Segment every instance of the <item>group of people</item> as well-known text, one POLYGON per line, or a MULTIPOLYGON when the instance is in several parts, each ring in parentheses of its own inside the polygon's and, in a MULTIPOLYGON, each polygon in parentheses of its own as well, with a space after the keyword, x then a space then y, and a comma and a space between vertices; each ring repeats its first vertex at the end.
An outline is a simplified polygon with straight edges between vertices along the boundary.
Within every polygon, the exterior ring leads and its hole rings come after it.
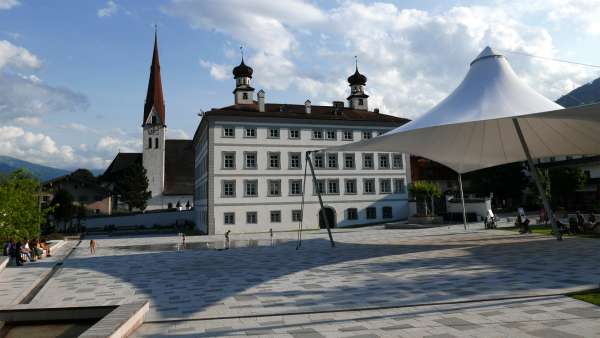
POLYGON ((16 266, 22 266, 26 261, 32 262, 41 259, 45 256, 50 258, 50 248, 45 239, 40 240, 36 239, 27 241, 28 240, 16 240, 11 239, 4 244, 3 251, 3 256, 8 256, 15 261, 16 266))

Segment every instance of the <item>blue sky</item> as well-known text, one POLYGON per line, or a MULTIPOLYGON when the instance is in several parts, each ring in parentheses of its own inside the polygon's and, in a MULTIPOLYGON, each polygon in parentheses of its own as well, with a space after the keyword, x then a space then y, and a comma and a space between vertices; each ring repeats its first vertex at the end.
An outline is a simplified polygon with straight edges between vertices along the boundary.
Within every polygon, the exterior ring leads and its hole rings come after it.
MULTIPOLYGON (((353 70, 354 55, 358 55, 361 72, 367 74, 371 108, 378 107, 384 112, 409 118, 417 116, 441 100, 460 82, 471 60, 487 45, 506 51, 516 51, 589 63, 599 63, 600 1, 580 0, 483 1, 279 1, 255 0, 190 1, 60 0, 52 1, 0 0, 0 154, 63 168, 101 168, 106 166, 118 151, 140 151, 141 119, 152 49, 154 24, 158 25, 162 75, 167 111, 168 138, 190 138, 198 125, 198 111, 232 104, 231 68, 239 62, 239 46, 244 44, 247 63, 255 69, 254 88, 267 90, 267 102, 299 103, 309 99, 316 104, 345 99, 348 91, 345 79, 353 70)), ((569 65, 507 54, 514 68, 531 86, 552 99, 599 76, 596 69, 569 65)))

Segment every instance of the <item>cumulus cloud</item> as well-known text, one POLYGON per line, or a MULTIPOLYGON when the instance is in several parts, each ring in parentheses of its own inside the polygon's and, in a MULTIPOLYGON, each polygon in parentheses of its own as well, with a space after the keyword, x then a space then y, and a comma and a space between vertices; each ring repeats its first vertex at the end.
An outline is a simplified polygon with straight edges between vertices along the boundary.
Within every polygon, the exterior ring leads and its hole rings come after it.
POLYGON ((36 56, 26 49, 22 47, 13 45, 12 43, 6 40, 0 40, 0 69, 1 69, 7 66, 12 66, 18 68, 38 68, 41 64, 39 60, 36 56))
POLYGON ((105 7, 98 9, 97 14, 97 16, 101 18, 108 17, 112 16, 118 12, 119 8, 119 7, 114 1, 108 0, 105 7))
POLYGON ((52 138, 47 135, 40 133, 34 133, 27 131, 20 127, 12 126, 4 126, 0 128, 0 154, 21 158, 28 160, 33 159, 38 163, 53 165, 62 165, 75 163, 76 159, 73 149, 69 145, 58 146, 52 138))
POLYGON ((0 10, 7 10, 12 8, 20 4, 18 0, 0 0, 0 10))
POLYGON ((105 154, 114 156, 117 152, 140 152, 142 147, 142 142, 140 138, 123 138, 112 136, 104 136, 99 139, 95 147, 97 151, 105 154))
POLYGON ((167 129, 167 139, 191 139, 190 135, 188 133, 181 129, 167 129))
MULTIPOLYGON (((349 91, 345 78, 353 71, 352 56, 358 54, 360 70, 368 77, 367 89, 370 95, 370 107, 379 107, 383 112, 413 118, 426 111, 446 96, 460 81, 468 69, 468 65, 485 46, 489 45, 501 51, 513 51, 555 58, 559 52, 547 28, 533 25, 521 17, 534 8, 545 9, 549 21, 567 20, 571 13, 580 13, 589 7, 591 13, 596 10, 592 0, 568 0, 564 8, 560 0, 534 0, 523 5, 519 3, 499 1, 485 6, 451 6, 433 11, 401 8, 393 3, 342 1, 326 11, 304 1, 279 1, 271 9, 270 2, 222 1, 195 2, 187 0, 175 0, 163 9, 166 13, 185 18, 192 28, 216 31, 250 48, 248 62, 254 69, 254 81, 263 88, 279 90, 294 88, 309 95, 314 102, 337 100, 345 97, 349 91)), ((534 88, 552 100, 594 77, 594 73, 586 68, 508 54, 506 54, 518 75, 534 88)), ((204 60, 200 63, 214 78, 225 79, 232 66, 204 60)), ((595 20, 585 23, 583 19, 577 18, 591 34, 595 20)))

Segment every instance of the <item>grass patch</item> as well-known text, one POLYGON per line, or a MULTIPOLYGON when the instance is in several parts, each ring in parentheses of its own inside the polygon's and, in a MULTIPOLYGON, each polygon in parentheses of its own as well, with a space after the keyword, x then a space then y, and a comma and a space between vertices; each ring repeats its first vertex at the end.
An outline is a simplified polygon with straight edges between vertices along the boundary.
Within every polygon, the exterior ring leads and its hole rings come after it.
POLYGON ((570 297, 586 302, 596 305, 600 306, 600 289, 594 289, 592 290, 584 291, 571 294, 569 294, 570 297))
MULTIPOLYGON (((552 229, 551 225, 530 225, 530 229, 534 234, 538 234, 543 235, 552 236, 552 229)), ((600 238, 600 234, 594 233, 587 233, 585 234, 578 234, 572 235, 568 234, 562 235, 565 236, 575 237, 588 238, 600 238)), ((506 230, 518 232, 521 229, 513 225, 513 227, 503 227, 498 229, 502 230, 506 230)))

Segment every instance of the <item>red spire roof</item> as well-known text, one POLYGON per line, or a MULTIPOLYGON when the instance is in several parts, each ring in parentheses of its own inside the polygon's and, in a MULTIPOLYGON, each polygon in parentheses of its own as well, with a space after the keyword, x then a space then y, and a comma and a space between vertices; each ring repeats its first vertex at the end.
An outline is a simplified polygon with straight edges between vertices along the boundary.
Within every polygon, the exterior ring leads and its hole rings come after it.
POLYGON ((151 111, 153 107, 158 113, 159 119, 158 123, 165 125, 165 108, 162 88, 162 84, 160 71, 160 67, 157 38, 157 33, 155 30, 155 35, 153 55, 147 92, 144 108, 144 117, 143 124, 146 124, 151 111))

